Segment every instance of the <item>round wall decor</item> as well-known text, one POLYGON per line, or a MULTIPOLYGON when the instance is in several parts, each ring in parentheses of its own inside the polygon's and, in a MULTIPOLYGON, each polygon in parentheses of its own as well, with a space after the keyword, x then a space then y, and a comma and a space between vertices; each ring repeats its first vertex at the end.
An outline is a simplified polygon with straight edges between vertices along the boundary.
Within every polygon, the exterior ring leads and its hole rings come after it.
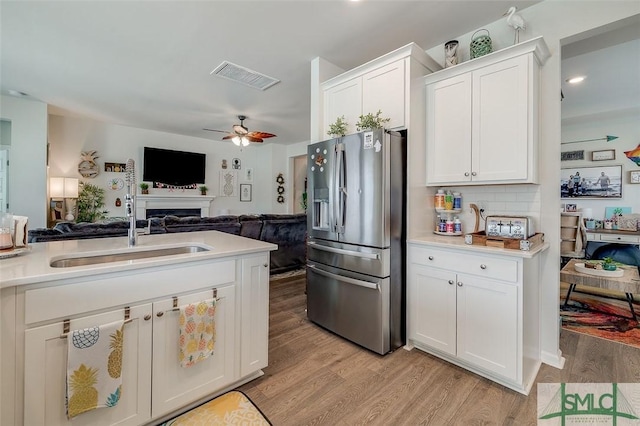
POLYGON ((281 204, 285 202, 284 194, 285 190, 284 183, 285 183, 284 178, 282 173, 279 173, 276 178, 276 182, 278 183, 277 189, 277 193, 279 194, 277 197, 277 202, 281 204))

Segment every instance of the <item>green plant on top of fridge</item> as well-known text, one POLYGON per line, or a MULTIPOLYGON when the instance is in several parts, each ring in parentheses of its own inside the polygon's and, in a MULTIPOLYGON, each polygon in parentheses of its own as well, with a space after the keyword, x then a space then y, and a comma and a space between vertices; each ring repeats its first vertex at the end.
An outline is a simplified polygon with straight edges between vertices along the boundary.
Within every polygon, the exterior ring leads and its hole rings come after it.
POLYGON ((344 115, 337 118, 335 122, 329 126, 329 130, 328 130, 327 134, 331 136, 343 136, 346 134, 348 125, 345 119, 344 115))
POLYGON ((380 109, 375 115, 371 113, 364 115, 359 115, 359 120, 356 124, 356 128, 358 131, 365 130, 371 130, 380 128, 384 127, 384 124, 390 121, 390 118, 382 118, 381 115, 382 113, 380 109))

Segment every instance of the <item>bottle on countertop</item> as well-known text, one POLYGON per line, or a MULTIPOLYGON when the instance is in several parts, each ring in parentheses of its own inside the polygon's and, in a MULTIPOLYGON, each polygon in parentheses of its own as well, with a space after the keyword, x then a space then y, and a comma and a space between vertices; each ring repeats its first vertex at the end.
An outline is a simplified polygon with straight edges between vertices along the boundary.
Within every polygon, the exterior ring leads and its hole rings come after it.
POLYGON ((454 233, 461 233, 462 231, 462 224, 458 217, 455 217, 454 224, 454 233))
POLYGON ((451 192, 449 191, 447 191, 446 195, 445 193, 444 204, 444 209, 447 210, 452 210, 453 208, 453 196, 451 192))
POLYGON ((461 194, 458 192, 454 192, 453 195, 453 209, 461 209, 462 207, 461 194))
POLYGON ((446 228, 445 228, 447 233, 453 233, 454 231, 454 222, 450 219, 446 221, 446 228))
POLYGON ((436 211, 439 211, 444 210, 445 195, 444 190, 440 189, 436 192, 435 199, 435 207, 436 211))
POLYGON ((445 219, 441 218, 439 222, 439 224, 438 231, 443 233, 446 232, 446 223, 445 219))

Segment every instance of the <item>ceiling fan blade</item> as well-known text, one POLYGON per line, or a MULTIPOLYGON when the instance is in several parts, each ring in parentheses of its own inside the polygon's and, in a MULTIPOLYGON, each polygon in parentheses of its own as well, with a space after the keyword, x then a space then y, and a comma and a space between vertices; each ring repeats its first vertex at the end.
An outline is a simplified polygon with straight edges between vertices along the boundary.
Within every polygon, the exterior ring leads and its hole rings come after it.
POLYGON ((267 138, 276 137, 276 135, 270 133, 257 131, 253 131, 246 134, 249 136, 251 136, 255 138, 263 139, 267 138))
POLYGON ((214 130, 216 129, 203 128, 203 130, 208 131, 224 133, 229 133, 228 131, 214 130))
POLYGON ((258 137, 252 136, 254 135, 250 134, 255 132, 251 132, 251 133, 244 136, 242 136, 246 138, 251 142, 256 142, 260 143, 264 140, 258 137))
POLYGON ((226 140, 231 139, 237 136, 234 134, 228 134, 228 135, 222 138, 222 140, 226 140))

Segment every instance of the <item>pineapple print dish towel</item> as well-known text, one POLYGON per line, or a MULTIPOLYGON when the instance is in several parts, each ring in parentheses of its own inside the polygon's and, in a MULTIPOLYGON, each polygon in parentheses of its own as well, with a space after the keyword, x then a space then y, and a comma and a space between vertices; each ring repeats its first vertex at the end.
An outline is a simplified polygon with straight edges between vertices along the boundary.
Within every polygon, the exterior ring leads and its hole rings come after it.
POLYGON ((122 380, 123 329, 124 321, 120 320, 112 323, 73 331, 68 334, 67 390, 67 415, 69 419, 88 411, 98 408, 115 406, 120 400, 122 380))
POLYGON ((200 302, 196 304, 189 304, 180 307, 180 315, 179 322, 180 326, 179 335, 179 359, 181 367, 186 368, 208 358, 214 353, 215 335, 215 321, 216 299, 212 298, 200 302))

